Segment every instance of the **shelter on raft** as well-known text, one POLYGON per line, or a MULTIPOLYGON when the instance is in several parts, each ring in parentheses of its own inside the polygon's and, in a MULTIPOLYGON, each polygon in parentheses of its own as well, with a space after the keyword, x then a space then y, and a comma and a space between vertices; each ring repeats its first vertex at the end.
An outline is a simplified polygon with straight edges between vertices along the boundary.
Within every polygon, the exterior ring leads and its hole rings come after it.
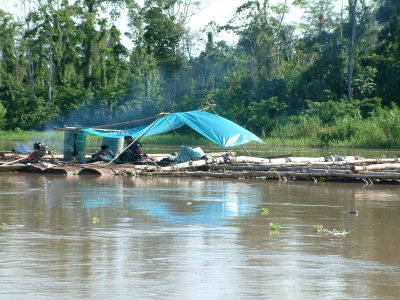
POLYGON ((160 165, 160 159, 163 155, 148 155, 155 159, 153 164, 111 164, 104 162, 97 162, 89 164, 84 164, 86 151, 86 137, 88 133, 101 136, 109 141, 118 141, 117 145, 122 149, 124 135, 129 135, 137 139, 141 137, 164 133, 187 125, 222 147, 230 147, 239 146, 251 142, 265 143, 254 134, 234 123, 222 117, 203 111, 193 111, 184 113, 160 114, 156 120, 149 125, 125 130, 116 130, 100 128, 78 128, 68 127, 56 129, 65 131, 64 142, 64 154, 47 156, 37 163, 19 164, 14 163, 24 159, 20 154, 12 153, 0 153, 0 165, 0 172, 14 172, 44 174, 73 175, 95 175, 156 176, 212 177, 218 178, 276 180, 287 182, 295 180, 330 181, 349 181, 362 182, 366 184, 383 183, 400 184, 400 157, 380 159, 382 158, 366 159, 358 156, 302 157, 294 157, 290 155, 279 155, 267 157, 233 156, 226 160, 226 153, 209 153, 198 160, 191 160, 183 162, 175 162, 169 165, 160 165))
POLYGON ((162 113, 156 116, 156 120, 149 125, 122 130, 110 129, 103 128, 130 123, 129 122, 99 126, 88 128, 77 128, 71 127, 57 128, 54 130, 61 130, 65 131, 64 144, 64 160, 71 161, 74 157, 78 162, 83 163, 86 152, 86 133, 103 137, 103 143, 108 144, 111 150, 116 154, 120 154, 127 149, 120 150, 125 136, 131 136, 136 140, 142 137, 147 137, 164 133, 178 129, 186 125, 218 145, 225 148, 240 146, 252 142, 265 143, 253 133, 231 121, 218 115, 201 110, 196 111, 173 113, 162 113), (117 142, 111 142, 113 138, 117 142))

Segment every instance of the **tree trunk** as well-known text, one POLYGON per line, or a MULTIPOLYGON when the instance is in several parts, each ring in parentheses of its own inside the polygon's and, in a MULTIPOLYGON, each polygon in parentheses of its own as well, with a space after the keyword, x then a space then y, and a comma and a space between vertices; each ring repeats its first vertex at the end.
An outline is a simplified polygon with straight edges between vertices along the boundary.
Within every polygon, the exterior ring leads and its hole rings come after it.
POLYGON ((29 57, 29 74, 30 92, 30 100, 33 104, 35 101, 35 82, 34 67, 33 63, 31 59, 31 57, 29 57))
POLYGON ((357 0, 353 0, 354 2, 349 1, 349 4, 351 8, 352 6, 351 17, 351 39, 349 51, 349 58, 348 79, 348 98, 351 99, 353 98, 352 81, 353 77, 354 59, 354 46, 355 42, 356 22, 356 18, 357 0))
MULTIPOLYGON (((88 39, 86 43, 86 52, 85 50, 86 58, 86 71, 84 83, 84 88, 89 89, 91 88, 92 84, 91 84, 93 79, 92 76, 93 44, 93 37, 90 35, 87 36, 88 39)), ((95 1, 91 0, 86 0, 85 2, 88 10, 88 14, 92 17, 95 13, 95 1)), ((86 23, 87 21, 87 26, 92 27, 94 27, 93 20, 86 19, 86 23)))

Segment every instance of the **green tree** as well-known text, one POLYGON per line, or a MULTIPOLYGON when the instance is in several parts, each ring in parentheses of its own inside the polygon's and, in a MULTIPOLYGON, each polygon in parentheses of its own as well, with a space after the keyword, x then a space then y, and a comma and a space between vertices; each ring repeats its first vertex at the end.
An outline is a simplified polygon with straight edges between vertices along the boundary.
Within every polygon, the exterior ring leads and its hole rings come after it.
POLYGON ((249 119, 252 125, 252 129, 257 132, 261 132, 263 136, 266 136, 266 133, 274 128, 277 119, 282 116, 286 109, 287 105, 278 101, 278 97, 272 97, 268 99, 263 99, 259 102, 251 102, 248 107, 249 119))
POLYGON ((356 25, 357 21, 356 18, 357 4, 357 0, 349 0, 350 14, 351 18, 350 22, 351 26, 351 34, 349 51, 349 55, 348 76, 348 97, 349 99, 353 98, 353 87, 352 83, 353 79, 354 61, 354 53, 356 29, 356 25))
POLYGON ((4 107, 1 102, 0 105, 0 129, 3 129, 5 126, 6 122, 5 115, 6 117, 6 112, 7 112, 5 107, 4 107))
MULTIPOLYGON (((180 84, 178 81, 178 76, 183 67, 185 60, 180 44, 183 39, 185 32, 183 25, 177 21, 174 15, 170 15, 170 11, 178 1, 164 0, 157 1, 145 1, 144 5, 136 15, 141 19, 135 23, 141 23, 142 28, 142 32, 139 32, 140 46, 137 57, 143 62, 142 66, 146 66, 146 71, 147 76, 151 76, 155 79, 154 75, 159 75, 158 79, 160 79, 159 84, 163 91, 163 99, 156 99, 158 107, 162 110, 173 111, 176 105, 180 84)), ((147 77, 147 84, 149 84, 149 77, 147 77)))
POLYGON ((375 52, 375 55, 371 57, 369 62, 377 69, 377 75, 376 79, 377 87, 377 94, 384 99, 384 104, 389 105, 391 101, 395 101, 398 105, 400 102, 398 95, 400 94, 400 22, 399 18, 400 6, 400 2, 395 0, 383 0, 378 2, 381 4, 377 12, 377 19, 382 27, 378 37, 378 45, 375 52))

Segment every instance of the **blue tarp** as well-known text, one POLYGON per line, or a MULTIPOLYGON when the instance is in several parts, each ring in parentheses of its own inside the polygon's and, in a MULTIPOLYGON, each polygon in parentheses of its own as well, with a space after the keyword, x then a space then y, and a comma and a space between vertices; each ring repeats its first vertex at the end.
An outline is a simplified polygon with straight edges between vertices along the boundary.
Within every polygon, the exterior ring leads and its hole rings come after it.
POLYGON ((84 131, 92 134, 110 138, 121 138, 128 135, 137 138, 142 136, 145 137, 163 133, 182 127, 183 125, 187 125, 215 143, 223 147, 230 147, 237 146, 254 141, 261 143, 265 143, 251 132, 231 121, 220 116, 203 111, 190 111, 192 112, 173 113, 160 118, 153 126, 149 125, 125 130, 109 132, 97 131, 94 129, 84 129, 84 131))

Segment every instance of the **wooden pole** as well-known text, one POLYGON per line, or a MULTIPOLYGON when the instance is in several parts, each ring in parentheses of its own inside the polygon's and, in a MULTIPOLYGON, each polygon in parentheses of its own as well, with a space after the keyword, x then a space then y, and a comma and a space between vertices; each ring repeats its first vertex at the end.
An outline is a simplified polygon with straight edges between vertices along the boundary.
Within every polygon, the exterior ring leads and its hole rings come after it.
POLYGON ((167 116, 164 116, 164 117, 169 125, 172 131, 176 134, 180 141, 181 141, 182 145, 186 145, 185 144, 181 138, 177 133, 175 129, 171 124, 168 119, 167 116))
POLYGON ((166 116, 164 116, 164 117, 169 125, 173 131, 177 136, 181 142, 183 146, 184 146, 186 151, 188 155, 190 160, 192 160, 192 157, 189 151, 185 145, 183 141, 180 137, 175 130, 175 127, 174 129, 166 116))
POLYGON ((249 156, 252 157, 252 156, 244 146, 245 145, 241 145, 242 147, 249 156))
POLYGON ((166 169, 165 172, 158 173, 158 175, 182 176, 189 177, 189 176, 198 177, 233 178, 256 178, 277 179, 284 180, 307 179, 314 180, 316 183, 318 178, 323 178, 327 180, 343 180, 341 179, 364 181, 364 179, 369 180, 389 180, 400 181, 400 173, 370 172, 355 173, 337 172, 307 172, 303 173, 287 171, 277 171, 273 172, 257 171, 227 172, 215 172, 193 171, 181 171, 177 170, 168 172, 166 169))
POLYGON ((362 166, 352 166, 351 170, 354 172, 365 171, 379 170, 390 169, 396 169, 396 170, 400 169, 400 164, 398 163, 395 163, 391 164, 381 164, 362 166))
POLYGON ((12 164, 26 160, 26 157, 25 157, 23 158, 22 158, 9 162, 4 163, 3 165, 12 165, 12 164))
POLYGON ((160 116, 149 126, 149 127, 143 134, 135 139, 127 146, 123 149, 123 151, 113 158, 108 164, 110 164, 118 158, 122 154, 136 141, 145 135, 156 123, 160 118, 166 114, 167 113, 162 113, 158 115, 160 116))

